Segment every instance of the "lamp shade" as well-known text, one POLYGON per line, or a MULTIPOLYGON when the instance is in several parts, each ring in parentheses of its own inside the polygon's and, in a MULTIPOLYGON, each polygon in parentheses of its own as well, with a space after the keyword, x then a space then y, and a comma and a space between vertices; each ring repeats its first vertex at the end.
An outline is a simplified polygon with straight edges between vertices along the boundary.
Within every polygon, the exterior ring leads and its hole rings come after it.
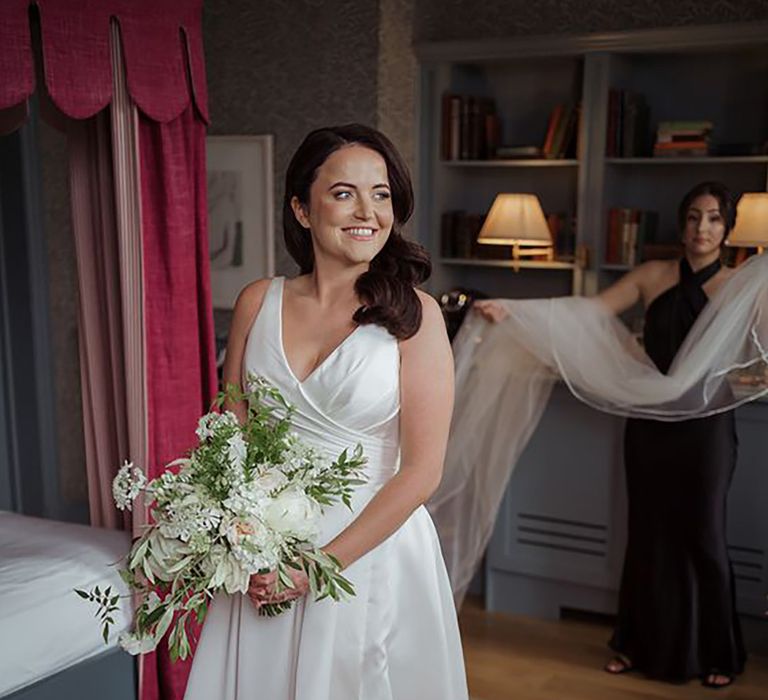
POLYGON ((545 246, 552 246, 552 237, 538 198, 532 194, 498 194, 495 199, 478 236, 478 243, 497 245, 545 246))
POLYGON ((736 223, 727 240, 727 245, 738 247, 752 247, 768 245, 768 193, 744 193, 738 203, 736 223))

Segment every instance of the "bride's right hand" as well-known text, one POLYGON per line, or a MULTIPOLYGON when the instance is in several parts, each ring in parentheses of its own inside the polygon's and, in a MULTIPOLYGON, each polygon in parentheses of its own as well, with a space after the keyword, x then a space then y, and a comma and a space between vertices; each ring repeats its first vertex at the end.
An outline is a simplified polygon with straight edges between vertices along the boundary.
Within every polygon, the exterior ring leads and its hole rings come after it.
POLYGON ((248 589, 247 594, 257 609, 267 602, 267 600, 273 591, 276 578, 276 572, 270 572, 265 574, 255 574, 251 576, 248 589))
POLYGON ((486 320, 493 323, 497 323, 507 318, 509 314, 502 304, 495 300, 476 300, 472 307, 476 313, 486 320))

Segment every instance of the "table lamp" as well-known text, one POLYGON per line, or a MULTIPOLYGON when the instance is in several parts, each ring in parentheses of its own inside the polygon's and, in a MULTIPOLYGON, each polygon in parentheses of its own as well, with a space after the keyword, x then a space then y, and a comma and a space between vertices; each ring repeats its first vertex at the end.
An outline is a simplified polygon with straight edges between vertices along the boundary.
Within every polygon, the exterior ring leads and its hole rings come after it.
POLYGON ((554 260, 552 236, 540 204, 535 194, 497 194, 478 236, 478 243, 484 244, 512 246, 512 259, 518 261, 524 256, 546 255, 548 260, 554 260))
POLYGON ((726 242, 727 246, 757 248, 759 253, 763 252, 764 248, 768 243, 768 193, 760 192, 758 193, 744 193, 738 202, 736 224, 730 233, 726 242))

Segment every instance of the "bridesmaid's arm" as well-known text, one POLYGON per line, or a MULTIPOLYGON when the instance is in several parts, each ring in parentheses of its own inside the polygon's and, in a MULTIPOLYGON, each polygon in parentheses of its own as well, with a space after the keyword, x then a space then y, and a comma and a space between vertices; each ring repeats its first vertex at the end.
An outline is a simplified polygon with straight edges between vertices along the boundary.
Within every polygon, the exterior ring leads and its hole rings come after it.
POLYGON ((355 520, 323 549, 334 556, 346 567, 381 543, 396 531, 420 505, 425 503, 440 483, 453 406, 453 359, 442 316, 437 304, 428 294, 417 292, 422 303, 423 319, 419 331, 411 338, 400 343, 401 357, 400 386, 400 422, 401 468, 378 492, 355 520))
POLYGON ((648 261, 639 265, 620 278, 617 282, 600 292, 596 297, 602 303, 613 313, 617 315, 629 309, 641 300, 645 302, 655 297, 658 291, 675 282, 667 280, 677 267, 677 261, 648 261))
MULTIPOLYGON (((252 324, 261 307, 267 289, 269 285, 270 280, 258 280, 248 285, 240 292, 235 305, 228 338, 222 377, 224 388, 230 383, 241 388, 242 376, 242 366, 247 338, 252 324)), ((223 408, 232 411, 237 416, 241 423, 246 420, 246 409, 245 402, 234 402, 226 401, 223 408)))
MULTIPOLYGON (((669 286, 670 282, 665 282, 664 275, 669 277, 670 271, 670 264, 666 261, 650 261, 642 264, 628 272, 612 285, 594 296, 612 313, 618 315, 632 307, 640 300, 646 300, 655 296, 655 290, 669 286)), ((478 300, 472 305, 472 310, 489 322, 496 323, 504 320, 508 315, 507 310, 496 300, 478 300)))

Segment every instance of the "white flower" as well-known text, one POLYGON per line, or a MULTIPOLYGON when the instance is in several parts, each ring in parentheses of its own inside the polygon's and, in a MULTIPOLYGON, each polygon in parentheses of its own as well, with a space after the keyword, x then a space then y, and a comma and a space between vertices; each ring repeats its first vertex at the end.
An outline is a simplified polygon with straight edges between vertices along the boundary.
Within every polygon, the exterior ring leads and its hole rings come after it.
POLYGON ((213 589, 223 586, 226 592, 231 595, 237 592, 246 593, 248 589, 250 578, 249 572, 235 556, 232 552, 228 552, 224 547, 218 547, 211 552, 210 563, 215 567, 207 588, 213 589))
POLYGON ((276 469, 269 469, 269 470, 259 475, 253 482, 255 487, 268 493, 282 488, 287 484, 288 480, 284 474, 276 469))
POLYGON ((292 536, 301 540, 310 540, 316 537, 319 531, 318 520, 321 512, 319 504, 303 492, 297 489, 289 489, 282 492, 266 506, 264 516, 265 522, 272 528, 284 536, 292 536))
POLYGON ((157 579, 164 581, 171 581, 178 572, 173 572, 169 570, 178 564, 186 557, 191 554, 191 549, 188 544, 177 539, 164 536, 159 529, 153 529, 149 536, 149 550, 144 559, 144 567, 157 579))
POLYGON ((230 544, 234 547, 239 546, 245 538, 257 535, 260 531, 264 529, 262 524, 258 520, 254 519, 234 518, 222 524, 223 533, 230 544))
POLYGON ((113 482, 112 487, 113 495, 117 508, 121 510, 131 510, 132 503, 147 483, 147 479, 142 470, 134 466, 132 462, 125 461, 123 465, 119 470, 113 482))
POLYGON ((139 637, 134 633, 125 631, 121 633, 118 640, 121 647, 127 652, 132 655, 136 655, 148 652, 154 650, 157 644, 152 636, 145 636, 139 637))
POLYGON ((196 431, 199 441, 203 442, 213 435, 213 425, 216 418, 217 414, 213 413, 207 413, 200 418, 196 431))
POLYGON ((203 442, 211 437, 219 430, 225 428, 230 428, 240 426, 236 415, 230 411, 226 411, 222 413, 211 412, 204 415, 200 418, 196 432, 200 442, 203 442))
POLYGON ((247 455, 247 447, 241 433, 237 432, 227 440, 227 455, 231 466, 238 470, 242 469, 245 463, 247 455))

